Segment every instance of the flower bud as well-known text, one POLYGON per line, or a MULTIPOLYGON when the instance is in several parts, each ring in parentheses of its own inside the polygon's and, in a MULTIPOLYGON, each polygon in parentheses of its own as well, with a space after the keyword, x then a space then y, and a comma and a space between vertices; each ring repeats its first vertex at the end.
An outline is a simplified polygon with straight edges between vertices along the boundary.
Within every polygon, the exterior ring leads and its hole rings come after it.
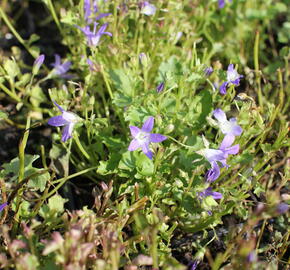
POLYGON ((32 72, 34 75, 38 73, 39 70, 45 59, 45 55, 43 54, 41 54, 41 56, 40 54, 34 62, 32 72))
POLYGON ((144 53, 143 52, 139 54, 139 60, 141 65, 145 68, 147 68, 149 66, 150 60, 148 56, 144 53))

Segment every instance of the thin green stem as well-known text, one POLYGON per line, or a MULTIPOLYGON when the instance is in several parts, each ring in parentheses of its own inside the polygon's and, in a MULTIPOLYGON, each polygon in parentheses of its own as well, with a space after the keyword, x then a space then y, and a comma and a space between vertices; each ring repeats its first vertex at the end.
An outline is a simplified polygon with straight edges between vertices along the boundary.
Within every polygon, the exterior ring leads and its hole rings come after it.
POLYGON ((0 15, 3 19, 6 24, 10 30, 17 39, 25 48, 35 59, 38 56, 36 52, 30 49, 27 45, 25 41, 18 33, 14 27, 10 22, 9 18, 8 17, 5 13, 1 7, 0 8, 0 15))
POLYGON ((16 95, 16 94, 11 91, 5 86, 1 83, 0 84, 0 88, 8 95, 13 99, 18 102, 20 103, 21 102, 21 98, 16 95))
POLYGON ((51 0, 47 0, 47 4, 49 9, 56 24, 60 32, 63 34, 63 33, 60 22, 55 11, 53 4, 51 0))
POLYGON ((189 149, 194 148, 197 146, 189 146, 182 143, 178 141, 172 137, 168 135, 166 135, 167 137, 180 145, 184 147, 189 149))
POLYGON ((263 112, 263 100, 261 86, 261 77, 259 67, 259 41, 260 35, 258 30, 256 33, 254 48, 254 62, 255 70, 256 82, 258 89, 258 98, 259 104, 261 108, 261 112, 263 112))
POLYGON ((75 142, 77 145, 82 154, 84 155, 86 159, 90 161, 91 159, 90 155, 88 154, 82 145, 80 141, 77 133, 75 133, 74 140, 75 138, 75 142))
POLYGON ((18 183, 19 183, 24 179, 25 161, 25 150, 29 134, 29 131, 31 119, 30 116, 28 116, 26 125, 26 129, 23 136, 22 140, 19 145, 19 172, 18 183))
POLYGON ((98 168, 98 166, 94 166, 94 167, 89 168, 73 174, 66 177, 61 178, 54 182, 55 183, 59 183, 53 190, 43 197, 41 198, 44 200, 50 197, 60 189, 65 183, 68 180, 76 177, 87 173, 98 168))

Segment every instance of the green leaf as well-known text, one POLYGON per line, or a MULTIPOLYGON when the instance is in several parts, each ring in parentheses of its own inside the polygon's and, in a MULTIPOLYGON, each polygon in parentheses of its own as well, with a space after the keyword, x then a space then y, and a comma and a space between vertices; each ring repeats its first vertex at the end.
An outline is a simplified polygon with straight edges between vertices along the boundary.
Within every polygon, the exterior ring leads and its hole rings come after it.
MULTIPOLYGON (((38 174, 33 177, 30 178, 27 185, 32 188, 42 191, 45 189, 46 183, 50 178, 50 174, 47 172, 39 174, 38 174)), ((17 179, 19 171, 19 158, 17 157, 10 161, 10 163, 6 163, 2 165, 4 169, 3 174, 6 175, 11 174, 13 175, 9 178, 11 182, 17 179)), ((37 168, 33 167, 32 163, 38 159, 39 159, 39 155, 25 155, 24 162, 25 171, 24 172, 24 177, 28 177, 41 171, 42 169, 37 168)))
POLYGON ((134 88, 133 83, 131 79, 127 74, 128 73, 121 69, 117 69, 109 71, 110 77, 113 81, 114 85, 116 88, 116 89, 122 93, 127 96, 132 96, 134 91, 134 88))
POLYGON ((31 90, 30 95, 31 96, 30 99, 31 103, 36 107, 39 107, 40 103, 45 102, 47 99, 39 85, 34 86, 31 90))
POLYGON ((112 100, 113 104, 114 104, 119 107, 125 107, 130 105, 131 103, 132 105, 132 98, 128 96, 126 96, 121 93, 116 92, 114 95, 113 102, 112 100))
POLYGON ((16 63, 14 59, 8 59, 4 62, 4 66, 3 64, 5 70, 7 74, 10 78, 11 80, 15 80, 13 79, 20 74, 20 70, 17 63, 16 63))
POLYGON ((51 212, 58 213, 62 213, 64 210, 64 203, 69 200, 65 199, 63 199, 60 195, 56 194, 48 200, 48 206, 51 212))
POLYGON ((188 116, 188 121, 194 123, 193 125, 193 129, 199 129, 204 125, 206 124, 206 118, 212 110, 213 108, 212 100, 212 96, 210 92, 207 90, 203 90, 197 95, 196 95, 190 105, 188 116))
POLYGON ((117 172, 118 165, 122 156, 121 154, 117 153, 112 153, 109 159, 110 160, 104 161, 100 161, 100 164, 97 170, 98 173, 102 175, 112 174, 117 172))
POLYGON ((1 110, 0 111, 0 120, 3 119, 7 119, 8 117, 8 115, 4 112, 1 110))
POLYGON ((140 153, 139 157, 138 157, 136 162, 137 170, 138 173, 144 176, 149 176, 153 175, 154 171, 154 166, 153 161, 148 158, 144 153, 140 153))

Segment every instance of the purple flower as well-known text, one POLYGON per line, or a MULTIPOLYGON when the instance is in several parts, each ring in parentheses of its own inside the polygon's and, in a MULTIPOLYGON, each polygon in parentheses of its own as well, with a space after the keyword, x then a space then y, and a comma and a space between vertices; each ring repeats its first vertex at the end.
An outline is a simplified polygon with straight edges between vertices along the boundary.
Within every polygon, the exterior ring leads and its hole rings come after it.
POLYGON ((34 62, 33 67, 32 73, 35 74, 37 74, 39 70, 45 59, 45 55, 43 54, 42 54, 38 56, 34 62))
POLYGON ((215 199, 220 199, 224 196, 221 193, 212 191, 212 189, 213 188, 209 187, 208 188, 201 192, 198 192, 198 198, 201 199, 206 197, 211 196, 215 199))
POLYGON ((91 60, 92 59, 87 58, 87 63, 89 66, 90 71, 94 71, 95 72, 99 71, 97 64, 91 60))
POLYGON ((82 28, 78 26, 75 26, 79 29, 84 33, 87 39, 88 46, 97 46, 99 43, 100 39, 102 35, 107 35, 111 36, 113 35, 109 32, 105 32, 106 29, 108 25, 108 23, 104 24, 100 27, 98 31, 97 32, 97 27, 98 23, 96 22, 95 21, 93 31, 90 30, 90 26, 86 26, 82 28))
POLYGON ((130 126, 130 131, 133 138, 128 148, 129 151, 134 151, 138 149, 138 148, 142 148, 143 153, 149 158, 152 159, 153 155, 149 148, 149 144, 152 142, 153 143, 158 143, 163 141, 167 139, 167 137, 163 135, 159 134, 151 133, 152 128, 153 130, 154 122, 154 117, 151 116, 146 120, 141 129, 135 126, 130 126))
MULTIPOLYGON (((225 5, 225 0, 218 0, 218 6, 219 8, 223 8, 225 5)), ((229 0, 227 1, 232 2, 232 0, 229 0)))
POLYGON ((152 4, 151 4, 147 1, 143 1, 143 3, 142 1, 140 5, 141 7, 141 14, 144 14, 148 16, 154 15, 156 11, 156 7, 152 4))
POLYGON ((278 213, 281 214, 282 214, 286 213, 289 209, 289 205, 285 203, 279 203, 276 208, 278 213))
POLYGON ((61 111, 62 115, 55 116, 51 118, 48 120, 48 124, 52 126, 64 126, 63 130, 62 139, 63 142, 67 141, 68 139, 72 137, 72 135, 73 129, 75 124, 80 121, 80 118, 75 114, 71 112, 66 111, 54 101, 53 102, 57 108, 61 111))
POLYGON ((257 260, 257 256, 255 251, 250 251, 252 252, 249 252, 246 259, 248 263, 252 263, 257 260))
POLYGON ((163 91, 165 85, 164 82, 161 82, 156 88, 157 93, 159 93, 163 91))
POLYGON ((230 118, 228 121, 225 113, 222 109, 218 108, 219 109, 214 110, 213 114, 216 119, 217 119, 219 128, 220 128, 222 133, 226 135, 237 136, 241 135, 242 131, 242 129, 237 123, 237 122, 236 118, 230 118))
POLYGON ((191 270, 195 270, 197 267, 199 263, 199 261, 197 260, 193 260, 195 261, 191 261, 188 265, 188 269, 191 270))
POLYGON ((233 85, 239 85, 240 81, 240 78, 244 77, 238 73, 236 69, 234 69, 234 65, 232 64, 231 63, 228 67, 227 74, 227 81, 224 82, 220 87, 220 93, 224 95, 225 93, 226 95, 226 88, 227 86, 232 84, 233 85))
MULTIPOLYGON (((86 22, 90 24, 93 21, 91 17, 92 17, 92 12, 94 16, 98 11, 97 1, 96 0, 92 1, 92 6, 90 0, 84 0, 84 17, 86 22)), ((94 19, 97 20, 98 20, 111 14, 112 13, 101 13, 94 19)))
POLYGON ((0 212, 9 204, 6 202, 0 205, 0 212))
POLYGON ((211 66, 206 68, 205 67, 204 72, 206 76, 210 76, 213 71, 213 69, 211 66))
POLYGON ((55 62, 52 64, 50 65, 54 67, 53 71, 54 73, 55 74, 63 78, 65 78, 69 75, 66 75, 67 71, 70 69, 71 63, 70 61, 67 61, 62 64, 61 63, 61 59, 59 55, 57 54, 55 54, 55 62))
POLYGON ((218 162, 221 164, 221 167, 229 167, 226 162, 226 158, 227 159, 229 154, 237 154, 239 150, 239 144, 237 144, 233 146, 231 146, 234 141, 235 137, 228 135, 230 136, 225 136, 219 148, 220 149, 203 149, 197 152, 199 154, 203 155, 208 161, 211 165, 211 169, 206 173, 206 178, 208 182, 212 182, 216 180, 219 177, 220 173, 220 168, 218 162))
POLYGON ((208 182, 212 182, 216 180, 219 177, 220 173, 220 168, 217 162, 218 161, 224 165, 225 167, 227 155, 221 150, 213 149, 204 149, 199 151, 198 152, 198 153, 204 156, 208 161, 211 165, 211 169, 206 173, 206 178, 208 182))

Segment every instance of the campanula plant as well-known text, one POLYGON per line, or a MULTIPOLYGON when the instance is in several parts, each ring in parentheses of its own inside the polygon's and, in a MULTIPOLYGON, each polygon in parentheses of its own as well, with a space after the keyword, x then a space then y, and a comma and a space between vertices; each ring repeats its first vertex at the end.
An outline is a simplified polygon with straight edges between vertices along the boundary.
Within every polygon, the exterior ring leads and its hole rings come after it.
POLYGON ((75 124, 79 122, 82 119, 72 112, 66 111, 59 105, 54 101, 53 102, 58 109, 59 109, 62 114, 57 116, 52 117, 48 120, 48 124, 55 127, 64 126, 62 136, 62 141, 65 142, 69 139, 72 138, 72 135, 75 124))
POLYGON ((267 269, 270 260, 272 269, 285 269, 287 261, 287 217, 289 213, 289 195, 287 163, 289 126, 286 120, 289 109, 288 94, 288 65, 287 6, 285 0, 256 1, 252 0, 168 1, 51 0, 37 1, 6 1, 0 7, 0 139, 0 233, 1 237, 0 268, 21 270, 52 269, 162 269, 167 270, 240 268, 267 269), (54 64, 49 60, 55 54, 54 64))
POLYGON ((225 82, 224 81, 220 87, 220 92, 223 96, 224 95, 226 94, 226 90, 227 86, 234 85, 239 85, 241 77, 242 79, 243 77, 243 75, 238 74, 237 70, 235 69, 233 64, 231 64, 228 66, 227 73, 227 80, 225 82))
POLYGON ((163 135, 155 133, 151 133, 152 130, 154 125, 154 117, 150 116, 144 123, 141 129, 135 126, 130 126, 130 131, 133 138, 128 148, 129 151, 134 151, 138 149, 139 148, 141 148, 143 152, 149 159, 153 159, 153 152, 149 150, 151 149, 149 147, 150 143, 158 143, 163 141, 167 139, 167 137, 163 135))

